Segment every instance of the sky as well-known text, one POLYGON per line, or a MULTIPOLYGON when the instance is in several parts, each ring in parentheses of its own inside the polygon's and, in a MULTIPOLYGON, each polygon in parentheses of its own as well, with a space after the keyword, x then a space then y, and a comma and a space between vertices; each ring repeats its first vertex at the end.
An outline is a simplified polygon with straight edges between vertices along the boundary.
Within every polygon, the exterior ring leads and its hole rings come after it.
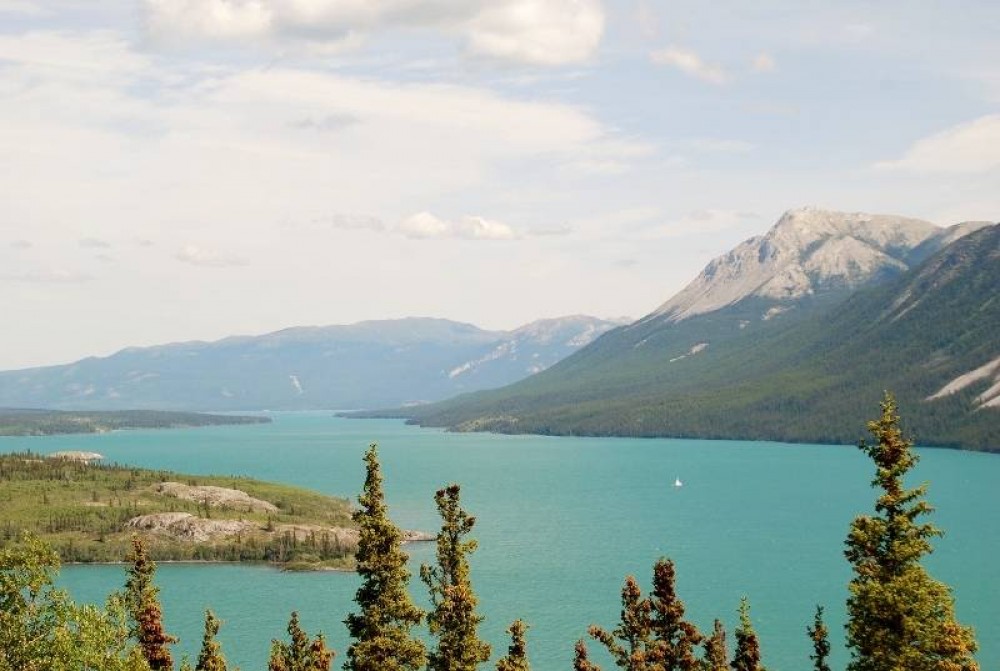
POLYGON ((711 258, 771 226, 784 210, 804 206, 913 216, 941 224, 1000 219, 1000 4, 993 2, 762 0, 758 2, 675 0, 0 0, 0 370, 59 363, 136 346, 373 319, 431 315, 504 330, 541 318, 573 314, 640 318, 682 288, 711 258))

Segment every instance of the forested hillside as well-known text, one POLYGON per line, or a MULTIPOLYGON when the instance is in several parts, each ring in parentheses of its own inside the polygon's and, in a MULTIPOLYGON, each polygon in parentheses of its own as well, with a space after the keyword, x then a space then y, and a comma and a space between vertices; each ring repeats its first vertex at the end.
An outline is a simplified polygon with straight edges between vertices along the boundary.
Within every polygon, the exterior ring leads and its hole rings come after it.
POLYGON ((1000 451, 1000 410, 993 363, 1000 354, 1000 225, 993 225, 961 238, 894 280, 860 290, 843 300, 823 307, 820 297, 804 303, 799 318, 761 325, 737 337, 713 337, 712 331, 733 333, 736 310, 754 311, 753 299, 707 315, 662 327, 648 320, 612 333, 548 371, 501 390, 468 395, 446 402, 396 413, 423 424, 467 430, 561 434, 730 438, 852 443, 866 411, 887 388, 896 389, 902 401, 914 409, 909 426, 921 444, 1000 451))

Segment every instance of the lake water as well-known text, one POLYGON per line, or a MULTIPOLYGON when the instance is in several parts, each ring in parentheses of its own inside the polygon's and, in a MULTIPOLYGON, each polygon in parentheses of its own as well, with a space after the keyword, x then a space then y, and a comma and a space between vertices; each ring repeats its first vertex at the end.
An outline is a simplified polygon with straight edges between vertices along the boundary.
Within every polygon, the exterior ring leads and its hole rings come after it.
MULTIPOLYGON (((739 597, 748 594, 768 667, 778 671, 808 667, 810 647, 804 632, 818 602, 825 605, 834 645, 835 668, 846 663, 842 631, 849 569, 841 550, 852 517, 873 509, 872 464, 857 448, 726 441, 604 439, 450 434, 383 420, 343 420, 321 413, 277 413, 272 425, 181 430, 120 432, 106 435, 0 439, 0 451, 81 449, 100 452, 116 462, 195 473, 237 474, 293 483, 331 494, 357 496, 363 477, 362 455, 369 442, 378 440, 392 516, 403 527, 435 531, 439 524, 432 497, 437 488, 452 481, 463 484, 463 505, 479 519, 474 534, 481 544, 472 561, 473 579, 486 619, 482 631, 494 647, 494 660, 506 650, 505 627, 518 616, 529 623, 529 654, 535 671, 570 669, 573 644, 592 622, 613 628, 620 610, 619 593, 624 576, 632 572, 648 589, 653 561, 664 554, 676 560, 679 592, 693 621, 710 632, 713 617, 722 618, 732 639, 739 597)), ((342 620, 352 609, 357 576, 337 573, 285 573, 262 566, 161 564, 157 573, 168 630, 182 637, 177 650, 197 656, 205 607, 211 607, 225 623, 220 637, 229 660, 246 671, 265 668, 270 639, 283 636, 290 610, 297 609, 308 632, 324 631, 338 654, 334 667, 342 663, 347 642, 342 620)), ((911 483, 929 481, 934 522, 947 531, 927 563, 932 575, 954 587, 960 621, 976 626, 983 670, 1000 667, 1000 456, 941 450, 923 450, 911 483)), ((99 601, 123 583, 122 566, 65 567, 60 581, 78 600, 99 601)), ((409 545, 414 567, 433 558, 433 544, 409 545)), ((424 587, 415 577, 410 589, 423 603, 424 587)), ((605 661, 592 643, 593 658, 605 661)))

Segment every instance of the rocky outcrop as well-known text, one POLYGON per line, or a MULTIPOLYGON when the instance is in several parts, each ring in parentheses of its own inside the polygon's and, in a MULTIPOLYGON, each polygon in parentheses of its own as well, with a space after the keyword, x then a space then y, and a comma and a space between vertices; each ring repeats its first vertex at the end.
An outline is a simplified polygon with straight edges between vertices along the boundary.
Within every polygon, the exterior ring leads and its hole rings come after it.
POLYGON ((226 508, 249 512, 262 512, 273 513, 278 511, 278 507, 267 501, 253 497, 241 490, 214 486, 191 486, 176 482, 162 482, 153 486, 153 490, 159 494, 183 500, 191 501, 218 508, 226 508))
POLYGON ((176 540, 191 542, 204 542, 229 537, 259 529, 256 523, 238 520, 217 520, 201 518, 189 513, 169 512, 143 515, 130 519, 126 524, 126 528, 170 537, 176 540))
POLYGON ((103 460, 105 457, 99 453, 82 451, 61 451, 46 455, 52 459, 61 459, 71 461, 86 463, 103 460))

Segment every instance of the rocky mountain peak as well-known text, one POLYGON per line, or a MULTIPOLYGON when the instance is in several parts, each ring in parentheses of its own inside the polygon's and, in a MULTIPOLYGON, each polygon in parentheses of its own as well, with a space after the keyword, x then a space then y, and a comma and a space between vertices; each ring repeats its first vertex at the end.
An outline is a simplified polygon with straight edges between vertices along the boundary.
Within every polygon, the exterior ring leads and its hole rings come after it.
POLYGON ((748 239, 729 252, 711 261, 695 280, 650 315, 673 322, 717 310, 749 297, 758 297, 778 302, 795 300, 833 290, 855 288, 881 277, 907 270, 907 253, 943 229, 926 221, 889 215, 837 212, 808 207, 787 211, 766 234, 748 239))

